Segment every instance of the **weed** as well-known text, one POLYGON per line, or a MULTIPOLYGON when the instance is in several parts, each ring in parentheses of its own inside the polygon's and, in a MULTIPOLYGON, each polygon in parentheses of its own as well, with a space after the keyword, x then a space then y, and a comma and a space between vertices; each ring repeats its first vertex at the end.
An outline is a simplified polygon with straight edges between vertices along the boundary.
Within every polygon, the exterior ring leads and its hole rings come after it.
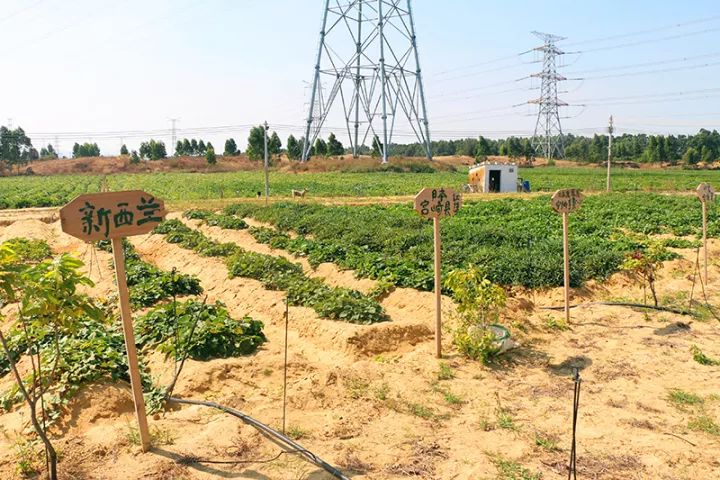
POLYGON ((357 377, 349 377, 344 379, 344 384, 347 390, 349 396, 353 399, 359 399, 367 396, 368 390, 370 386, 369 382, 361 378, 357 377))
POLYGON ((685 406, 699 405, 703 403, 703 399, 699 396, 679 389, 674 389, 669 392, 667 400, 673 404, 677 407, 681 408, 685 406))
POLYGON ((265 368, 262 372, 263 375, 267 377, 271 376, 273 372, 273 370, 269 368, 265 368))
POLYGON ((456 395, 449 391, 445 391, 447 392, 444 392, 444 398, 447 403, 451 405, 459 405, 463 403, 464 403, 464 401, 460 396, 456 395))
POLYGON ((502 429, 508 430, 515 431, 519 430, 519 426, 516 424, 514 419, 510 413, 504 410, 500 410, 497 414, 496 421, 498 427, 502 429))
POLYGON ((539 480, 543 478, 541 472, 533 473, 528 469, 523 467, 518 463, 498 456, 492 460, 498 471, 497 480, 539 480))
MULTIPOLYGON (((174 444, 175 438, 173 434, 167 429, 156 426, 152 426, 149 431, 150 435, 150 441, 152 446, 170 445, 174 444)), ((131 445, 138 446, 141 444, 138 426, 128 425, 126 429, 125 436, 127 440, 131 445)))
POLYGON ((14 444, 17 460, 17 472, 24 477, 31 477, 36 475, 40 472, 42 465, 41 450, 38 449, 37 442, 24 439, 18 439, 14 444))
POLYGON ((309 436, 309 432, 306 430, 298 426, 292 425, 287 428, 286 432, 287 436, 294 440, 299 440, 305 438, 309 436))
POLYGON ((701 415, 701 416, 691 419, 688 425, 688 429, 695 431, 701 431, 714 436, 720 436, 720 426, 713 419, 706 415, 701 415))
POLYGON ((565 331, 570 329, 570 328, 565 320, 561 318, 556 318, 549 315, 545 320, 545 324, 546 328, 550 330, 565 331))
POLYGON ((375 396, 378 400, 383 401, 387 400, 390 389, 388 384, 387 383, 383 383, 380 387, 376 388, 374 392, 375 396))
POLYGON ((557 439, 539 432, 535 432, 535 445, 547 451, 551 452, 555 452, 560 450, 557 439))
POLYGON ((427 420, 431 419, 435 416, 433 411, 429 408, 421 404, 417 403, 409 403, 408 406, 409 412, 414 415, 427 420))
POLYGON ((698 363, 702 365, 709 366, 716 366, 720 365, 720 361, 711 358, 704 354, 700 349, 700 348, 695 345, 693 345, 690 350, 692 354, 694 360, 698 363))
POLYGON ((442 362, 439 365, 439 370, 437 376, 438 380, 450 380, 455 378, 455 374, 451 367, 448 363, 442 362))

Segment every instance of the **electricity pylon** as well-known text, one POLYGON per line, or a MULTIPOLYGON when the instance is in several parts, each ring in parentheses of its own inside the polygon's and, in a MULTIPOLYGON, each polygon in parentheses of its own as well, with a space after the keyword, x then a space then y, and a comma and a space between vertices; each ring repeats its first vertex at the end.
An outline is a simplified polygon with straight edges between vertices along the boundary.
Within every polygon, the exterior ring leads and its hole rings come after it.
POLYGON ((556 57, 566 54, 556 46, 556 42, 563 40, 566 38, 536 31, 532 33, 544 41, 543 45, 533 50, 543 53, 543 68, 541 72, 532 75, 532 77, 541 78, 540 97, 527 103, 539 105, 538 116, 532 143, 536 153, 541 153, 548 163, 552 163, 553 158, 564 158, 564 141, 558 108, 569 105, 558 99, 558 83, 568 79, 557 73, 556 57))
POLYGON ((369 135, 378 137, 383 164, 388 162, 388 149, 400 115, 404 117, 417 140, 424 146, 427 157, 432 158, 429 125, 412 9, 411 0, 348 0, 341 2, 326 0, 324 10, 306 129, 302 158, 306 161, 327 120, 334 103, 341 103, 345 124, 354 158, 358 155, 359 146, 366 144, 369 135), (326 93, 321 91, 322 77, 332 79, 333 85, 326 93))

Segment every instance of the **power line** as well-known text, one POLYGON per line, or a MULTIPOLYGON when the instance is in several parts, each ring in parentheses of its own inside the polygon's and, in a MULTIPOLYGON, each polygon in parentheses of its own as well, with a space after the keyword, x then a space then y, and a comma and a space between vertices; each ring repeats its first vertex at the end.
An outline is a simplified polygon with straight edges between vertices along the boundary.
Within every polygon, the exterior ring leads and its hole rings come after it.
POLYGON ((567 75, 579 75, 589 73, 609 71, 621 70, 667 64, 685 62, 705 58, 711 58, 720 56, 720 52, 714 52, 714 53, 699 55, 695 56, 649 62, 619 66, 593 69, 581 71, 568 72, 567 75))
POLYGON ((690 25, 709 22, 720 19, 720 15, 708 17, 675 24, 627 33, 601 37, 565 44, 566 47, 571 46, 582 45, 590 43, 596 43, 605 41, 632 37, 660 31, 667 30, 674 28, 681 28, 690 25))

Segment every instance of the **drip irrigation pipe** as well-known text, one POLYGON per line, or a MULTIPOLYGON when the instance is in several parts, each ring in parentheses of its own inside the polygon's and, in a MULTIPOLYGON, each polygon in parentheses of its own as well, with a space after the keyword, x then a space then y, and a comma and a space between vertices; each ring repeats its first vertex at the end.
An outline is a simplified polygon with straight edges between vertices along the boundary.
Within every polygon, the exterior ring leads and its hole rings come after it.
MULTIPOLYGON (((683 315, 692 315, 692 312, 686 310, 682 310, 669 307, 648 305, 644 304, 624 302, 591 302, 575 305, 570 305, 569 308, 575 308, 585 306, 599 305, 610 306, 615 306, 650 309, 655 310, 668 312, 683 315)), ((544 310, 558 310, 556 311, 564 310, 563 306, 558 307, 539 307, 544 310)))
POLYGON ((235 409, 212 402, 178 398, 169 396, 168 401, 180 404, 197 405, 216 409, 222 411, 239 419, 248 425, 256 429, 268 439, 287 452, 295 454, 312 464, 324 470, 336 478, 342 480, 350 480, 343 473, 314 454, 298 444, 291 439, 268 426, 235 409))

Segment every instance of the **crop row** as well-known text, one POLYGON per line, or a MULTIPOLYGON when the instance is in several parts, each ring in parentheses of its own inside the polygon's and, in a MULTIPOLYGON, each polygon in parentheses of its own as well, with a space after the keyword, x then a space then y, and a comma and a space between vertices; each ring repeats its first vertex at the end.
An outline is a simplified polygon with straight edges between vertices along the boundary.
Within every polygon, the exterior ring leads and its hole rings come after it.
MULTIPOLYGON (((277 230, 259 229, 250 230, 257 240, 307 257, 310 263, 334 262, 344 268, 355 270, 358 276, 385 280, 399 286, 430 290, 433 286, 433 233, 430 221, 421 219, 409 205, 377 206, 324 206, 316 204, 280 203, 265 207, 248 204, 228 206, 224 212, 241 217, 252 217, 275 226, 277 230), (292 239, 284 233, 291 231, 300 235, 292 239)), ((534 288, 562 286, 562 254, 561 217, 550 209, 547 196, 532 199, 503 199, 465 204, 457 216, 442 220, 443 267, 445 272, 477 264, 496 283, 534 288)), ((650 235, 666 233, 678 236, 698 234, 701 223, 699 202, 694 197, 651 194, 615 194, 588 197, 579 212, 571 215, 571 285, 578 286, 591 279, 604 279, 618 270, 626 254, 644 246, 644 239, 632 233, 650 235)), ((712 236, 720 235, 720 219, 714 206, 709 212, 709 231, 712 236)), ((666 241, 667 246, 676 247, 696 246, 696 242, 673 238, 666 241)))
POLYGON ((259 280, 267 289, 287 291, 289 304, 311 307, 322 317, 360 324, 370 324, 387 320, 387 316, 378 302, 354 290, 329 287, 320 279, 306 277, 301 266, 283 258, 246 251, 233 243, 218 243, 208 238, 198 230, 193 230, 178 220, 169 220, 155 228, 156 233, 164 234, 167 241, 195 251, 201 255, 205 256, 226 258, 226 264, 231 277, 243 277, 259 280))
MULTIPOLYGON (((467 173, 463 171, 453 172, 444 171, 435 173, 403 173, 383 172, 351 173, 335 172, 298 174, 282 172, 270 172, 271 196, 289 196, 292 189, 307 189, 312 197, 343 197, 413 195, 427 185, 442 185, 459 188, 467 182, 467 173)), ((223 198, 254 197, 263 189, 263 175, 259 170, 227 173, 183 173, 115 174, 107 177, 108 187, 112 190, 144 189, 168 201, 186 201, 223 198)), ((0 209, 13 208, 60 206, 68 202, 81 193, 100 192, 103 176, 84 174, 43 177, 12 177, 0 178, 0 209)), ((717 182, 720 175, 713 171, 665 170, 618 170, 614 171, 613 184, 615 191, 687 191, 693 189, 701 182, 717 182)), ((520 175, 530 182, 534 191, 551 191, 561 188, 579 188, 585 190, 603 190, 605 185, 604 171, 599 168, 544 168, 522 169, 520 175)))

